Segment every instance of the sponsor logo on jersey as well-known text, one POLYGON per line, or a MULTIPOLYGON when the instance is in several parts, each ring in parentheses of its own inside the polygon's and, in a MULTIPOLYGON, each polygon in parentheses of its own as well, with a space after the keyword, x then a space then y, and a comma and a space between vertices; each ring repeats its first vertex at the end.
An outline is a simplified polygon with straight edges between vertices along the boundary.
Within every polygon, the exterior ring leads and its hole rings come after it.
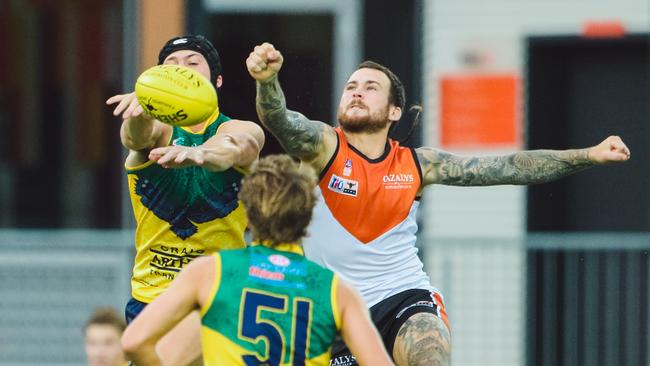
POLYGON ((328 187, 331 191, 342 194, 356 197, 358 190, 358 182, 353 180, 343 178, 333 174, 328 184, 328 187))
POLYGON ((346 160, 343 172, 343 176, 350 176, 352 171, 352 163, 351 159, 346 159, 346 160))
POLYGON ((356 365, 356 358, 350 354, 346 355, 333 358, 330 361, 330 366, 347 366, 356 365))
POLYGON ((173 146, 187 146, 191 147, 198 146, 198 144, 196 143, 189 143, 185 138, 181 136, 173 140, 172 143, 173 146))
POLYGON ((413 174, 403 174, 397 173, 399 174, 387 174, 382 177, 383 184, 385 189, 408 189, 412 188, 413 184, 415 183, 415 179, 413 174))
POLYGON ((174 274, 180 272, 191 260, 204 254, 204 249, 199 249, 185 248, 169 247, 164 245, 160 245, 154 248, 150 248, 149 251, 152 257, 149 263, 150 269, 150 275, 171 279, 175 278, 174 274))
POLYGON ((249 266, 249 276, 255 277, 267 280, 276 281, 283 281, 285 278, 285 274, 271 271, 255 266, 249 266))
POLYGON ((305 288, 306 284, 304 278, 307 274, 307 268, 305 263, 297 261, 291 261, 286 256, 279 254, 266 255, 252 254, 249 266, 249 277, 253 282, 264 283, 275 286, 291 288, 305 288))
POLYGON ((278 266, 285 267, 291 264, 291 261, 286 256, 277 254, 276 254, 269 256, 269 261, 275 265, 278 266))

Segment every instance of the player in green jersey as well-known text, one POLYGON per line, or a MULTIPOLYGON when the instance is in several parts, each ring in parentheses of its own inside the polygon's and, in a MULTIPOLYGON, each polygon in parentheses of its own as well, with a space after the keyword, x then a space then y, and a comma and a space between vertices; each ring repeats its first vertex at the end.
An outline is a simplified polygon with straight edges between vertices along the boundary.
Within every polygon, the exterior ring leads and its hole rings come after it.
POLYGON ((366 306, 358 293, 332 272, 306 259, 300 243, 310 222, 315 201, 316 174, 309 168, 303 168, 286 155, 262 158, 252 172, 243 182, 240 197, 246 209, 255 245, 245 249, 221 251, 210 256, 198 258, 185 268, 166 291, 144 309, 127 329, 122 339, 123 348, 136 364, 157 365, 162 363, 154 348, 157 341, 193 310, 201 310, 203 358, 205 365, 329 365, 331 346, 339 332, 360 365, 393 365, 370 319, 366 306))

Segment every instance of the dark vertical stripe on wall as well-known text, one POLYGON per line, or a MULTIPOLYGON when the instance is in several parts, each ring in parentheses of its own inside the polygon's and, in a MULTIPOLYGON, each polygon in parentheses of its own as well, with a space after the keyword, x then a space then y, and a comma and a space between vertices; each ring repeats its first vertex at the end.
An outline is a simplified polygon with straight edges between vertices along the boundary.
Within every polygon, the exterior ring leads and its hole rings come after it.
POLYGON ((600 308, 597 305, 600 299, 599 289, 603 279, 599 277, 600 269, 600 256, 598 252, 586 253, 585 274, 585 289, 583 309, 583 314, 584 328, 580 330, 583 331, 585 336, 585 347, 581 352, 585 355, 585 365, 598 365, 598 360, 603 358, 599 354, 599 350, 603 350, 598 343, 600 331, 600 324, 599 320, 603 318, 599 312, 600 308), (589 352, 583 352, 588 349, 593 351, 589 352))
POLYGON ((203 6, 203 0, 186 0, 186 27, 187 33, 194 34, 204 34, 207 30, 205 23, 209 17, 205 16, 206 11, 203 6))
POLYGON ((639 286, 639 327, 640 325, 638 343, 635 342, 634 346, 638 345, 639 353, 639 360, 642 360, 645 365, 650 364, 650 358, 647 351, 650 349, 650 318, 648 300, 650 297, 650 282, 650 259, 649 250, 644 250, 640 259, 640 268, 639 277, 640 281, 639 286))
POLYGON ((555 364, 555 350, 554 343, 549 343, 546 338, 553 337, 555 332, 556 320, 553 316, 555 308, 551 302, 551 297, 554 296, 556 285, 556 278, 554 274, 555 270, 556 260, 554 251, 546 254, 546 257, 541 268, 543 275, 543 281, 539 284, 542 290, 542 303, 541 316, 542 322, 540 325, 542 342, 540 351, 541 361, 540 365, 547 366, 555 364))
POLYGON ((14 183, 14 196, 20 198, 13 202, 12 212, 15 217, 14 226, 21 228, 49 228, 58 227, 62 224, 61 185, 61 167, 62 158, 61 135, 64 131, 60 128, 62 117, 62 93, 61 86, 56 77, 57 64, 60 60, 56 57, 47 55, 56 55, 60 50, 58 43, 61 28, 59 24, 60 20, 55 8, 49 4, 36 3, 34 12, 37 19, 33 34, 19 34, 21 40, 29 47, 33 47, 37 56, 32 72, 37 75, 36 88, 36 103, 41 112, 36 114, 43 120, 24 119, 23 124, 29 124, 35 131, 35 136, 29 136, 28 130, 23 126, 25 133, 19 140, 21 159, 15 170, 14 183))
POLYGON ((533 365, 539 349, 538 343, 541 338, 537 332, 537 326, 538 322, 537 317, 539 313, 539 307, 538 305, 540 296, 538 290, 539 262, 543 258, 537 255, 532 250, 527 253, 526 260, 528 274, 526 277, 526 304, 527 314, 525 323, 526 345, 527 352, 525 352, 527 365, 533 365))
POLYGON ((648 364, 648 278, 649 259, 647 250, 586 250, 530 249, 527 256, 527 318, 526 363, 530 366, 611 366, 635 366, 648 364))
POLYGON ((579 297, 579 284, 578 280, 580 269, 580 264, 581 252, 569 252, 564 255, 563 271, 564 275, 560 277, 561 282, 564 284, 562 294, 565 300, 565 304, 564 309, 559 310, 563 315, 563 319, 560 323, 560 329, 564 328, 563 335, 564 341, 560 343, 560 352, 561 362, 566 365, 577 365, 577 347, 580 336, 579 327, 579 316, 580 311, 578 299, 579 297))
MULTIPOLYGON (((422 103, 421 65, 422 49, 422 15, 423 1, 417 0, 408 0, 397 2, 390 0, 365 0, 363 7, 363 21, 364 47, 363 58, 378 62, 390 68, 401 80, 404 85, 406 93, 406 111, 410 105, 422 103)), ((401 140, 405 136, 411 127, 412 117, 404 112, 403 116, 392 136, 401 140)), ((414 133, 414 137, 408 140, 408 146, 419 146, 421 140, 418 128, 414 133)))

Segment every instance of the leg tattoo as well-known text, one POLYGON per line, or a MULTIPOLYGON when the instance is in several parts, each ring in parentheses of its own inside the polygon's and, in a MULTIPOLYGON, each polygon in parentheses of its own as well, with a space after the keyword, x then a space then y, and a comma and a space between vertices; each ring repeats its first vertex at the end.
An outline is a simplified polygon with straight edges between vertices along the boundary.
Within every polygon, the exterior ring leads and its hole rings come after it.
POLYGON ((429 313, 418 313, 411 316, 400 328, 394 344, 393 356, 398 366, 450 366, 450 354, 451 344, 449 331, 443 321, 438 317, 429 313))

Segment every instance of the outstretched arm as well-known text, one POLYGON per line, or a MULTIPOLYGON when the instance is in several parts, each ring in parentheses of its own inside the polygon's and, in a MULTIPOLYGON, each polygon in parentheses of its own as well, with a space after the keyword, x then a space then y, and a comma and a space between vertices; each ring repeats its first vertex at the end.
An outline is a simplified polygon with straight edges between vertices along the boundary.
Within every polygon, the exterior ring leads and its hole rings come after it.
POLYGON ((310 164, 319 171, 325 167, 336 146, 336 136, 332 127, 322 122, 310 120, 300 113, 287 109, 285 97, 278 80, 277 75, 281 67, 283 60, 282 54, 269 43, 265 43, 255 47, 254 51, 250 54, 246 62, 249 73, 257 82, 257 88, 256 107, 258 115, 262 123, 279 141, 285 150, 290 154, 310 164))
POLYGON ((627 161, 630 157, 630 151, 618 136, 610 136, 598 145, 589 148, 568 150, 537 150, 523 151, 508 155, 487 157, 463 157, 436 149, 423 147, 416 150, 423 174, 424 185, 438 183, 447 185, 466 186, 481 186, 505 184, 521 185, 541 183, 552 181, 595 165, 627 161))
POLYGON ((200 166, 212 171, 222 171, 232 167, 246 169, 256 160, 264 144, 264 134, 261 128, 253 122, 240 120, 230 120, 219 127, 216 134, 206 141, 203 145, 190 147, 186 146, 168 146, 152 149, 148 158, 167 168, 179 168, 189 166, 200 166))
POLYGON ((171 131, 171 127, 160 122, 143 113, 143 109, 138 102, 135 92, 118 95, 113 96, 106 101, 107 105, 117 104, 113 112, 114 116, 121 115, 123 120, 120 132, 121 141, 124 146, 130 150, 135 152, 142 151, 147 151, 158 146, 163 139, 163 136, 168 136, 171 131))

